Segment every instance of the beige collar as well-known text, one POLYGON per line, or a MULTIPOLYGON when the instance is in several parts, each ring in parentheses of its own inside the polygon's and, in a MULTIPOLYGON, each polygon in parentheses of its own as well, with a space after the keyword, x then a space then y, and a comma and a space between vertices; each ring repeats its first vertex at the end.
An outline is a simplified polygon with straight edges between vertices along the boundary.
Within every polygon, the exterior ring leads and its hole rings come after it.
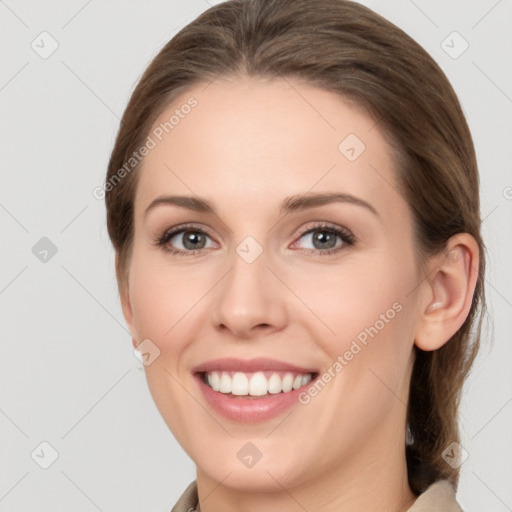
POLYGON ((461 507, 456 503, 455 492, 451 484, 446 480, 440 480, 431 485, 428 489, 417 498, 412 507, 409 508, 407 512, 433 512, 437 511, 448 512, 462 512, 461 507))

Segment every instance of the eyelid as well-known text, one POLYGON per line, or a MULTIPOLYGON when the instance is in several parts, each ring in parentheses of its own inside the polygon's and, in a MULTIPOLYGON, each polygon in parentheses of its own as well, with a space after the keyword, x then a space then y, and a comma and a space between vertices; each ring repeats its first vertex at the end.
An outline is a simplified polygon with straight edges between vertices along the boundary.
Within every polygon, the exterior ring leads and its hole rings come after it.
POLYGON ((299 238, 312 231, 322 229, 336 231, 341 231, 344 235, 349 236, 353 236, 352 232, 349 229, 339 225, 324 221, 313 221, 314 223, 313 225, 306 228, 300 231, 298 236, 299 238))
POLYGON ((182 231, 195 230, 205 233, 213 239, 215 238, 210 234, 210 228, 202 224, 196 223, 190 222, 192 223, 185 223, 176 225, 163 231, 164 232, 160 235, 161 237, 169 235, 173 235, 178 233, 182 231))

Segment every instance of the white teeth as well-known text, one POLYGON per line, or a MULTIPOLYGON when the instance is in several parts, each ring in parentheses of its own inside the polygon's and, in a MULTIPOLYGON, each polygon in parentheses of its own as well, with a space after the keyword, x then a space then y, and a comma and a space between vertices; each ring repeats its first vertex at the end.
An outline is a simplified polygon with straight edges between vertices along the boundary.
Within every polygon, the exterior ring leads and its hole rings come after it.
POLYGON ((255 372, 250 379, 248 393, 252 396, 261 396, 267 394, 268 389, 268 385, 267 380, 265 376, 262 372, 255 372))
POLYGON ((256 372, 249 376, 242 372, 235 372, 232 377, 229 372, 212 371, 206 374, 208 385, 215 391, 227 394, 231 393, 240 396, 263 396, 269 393, 274 394, 282 392, 287 392, 305 385, 312 380, 312 374, 301 374, 295 375, 291 373, 285 373, 282 378, 276 371, 267 379, 263 372, 256 372))
POLYGON ((306 375, 303 375, 302 378, 302 386, 303 386, 310 382, 312 377, 311 376, 310 374, 306 375))
POLYGON ((302 377, 301 375, 297 375, 294 380, 293 383, 293 389, 298 389, 302 384, 302 377))
POLYGON ((284 377, 282 381, 282 386, 283 392, 288 392, 292 390, 294 378, 292 374, 288 373, 284 376, 284 377))
POLYGON ((249 391, 249 382, 247 377, 244 373, 236 372, 233 376, 231 383, 231 390, 232 394, 237 395, 247 395, 249 391))
POLYGON ((219 391, 222 393, 231 393, 232 385, 232 381, 229 375, 229 374, 223 372, 221 375, 220 382, 219 391))
MULTIPOLYGON (((273 373, 271 377, 268 380, 268 392, 272 394, 276 394, 281 392, 282 390, 282 384, 281 379, 278 374, 274 373, 273 373)), ((299 375, 298 378, 302 378, 299 375)))
POLYGON ((219 391, 220 385, 220 378, 217 372, 212 372, 208 374, 208 382, 211 388, 215 391, 219 391))

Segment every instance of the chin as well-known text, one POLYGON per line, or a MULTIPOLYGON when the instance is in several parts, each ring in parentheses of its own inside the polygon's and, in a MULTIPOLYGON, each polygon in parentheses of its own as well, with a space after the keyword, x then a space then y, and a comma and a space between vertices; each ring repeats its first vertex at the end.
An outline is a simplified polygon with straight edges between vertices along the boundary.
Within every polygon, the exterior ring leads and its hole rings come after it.
MULTIPOLYGON (((295 478, 299 475, 292 475, 292 469, 277 465, 266 464, 265 466, 261 460, 251 468, 245 467, 240 467, 240 464, 224 464, 220 467, 213 467, 208 463, 201 465, 197 465, 198 471, 203 473, 216 482, 222 482, 223 486, 245 493, 258 492, 256 493, 282 491, 283 487, 288 488, 294 487, 300 482, 295 478)), ((305 475, 303 481, 308 479, 305 475)), ((290 465, 290 460, 286 462, 290 465)))

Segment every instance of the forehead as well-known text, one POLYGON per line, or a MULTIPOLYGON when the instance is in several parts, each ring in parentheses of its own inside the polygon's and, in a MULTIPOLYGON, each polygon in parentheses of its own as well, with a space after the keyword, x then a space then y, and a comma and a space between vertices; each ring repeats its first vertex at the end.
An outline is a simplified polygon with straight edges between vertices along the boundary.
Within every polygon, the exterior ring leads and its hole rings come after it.
POLYGON ((155 144, 144 159, 139 178, 136 203, 136 213, 156 197, 166 193, 196 194, 214 202, 237 201, 241 204, 277 205, 284 196, 307 192, 335 190, 374 199, 383 205, 390 199, 398 200, 393 155, 376 122, 362 108, 334 93, 289 79, 267 80, 237 77, 199 84, 185 91, 170 104, 154 123, 150 135, 155 144))

